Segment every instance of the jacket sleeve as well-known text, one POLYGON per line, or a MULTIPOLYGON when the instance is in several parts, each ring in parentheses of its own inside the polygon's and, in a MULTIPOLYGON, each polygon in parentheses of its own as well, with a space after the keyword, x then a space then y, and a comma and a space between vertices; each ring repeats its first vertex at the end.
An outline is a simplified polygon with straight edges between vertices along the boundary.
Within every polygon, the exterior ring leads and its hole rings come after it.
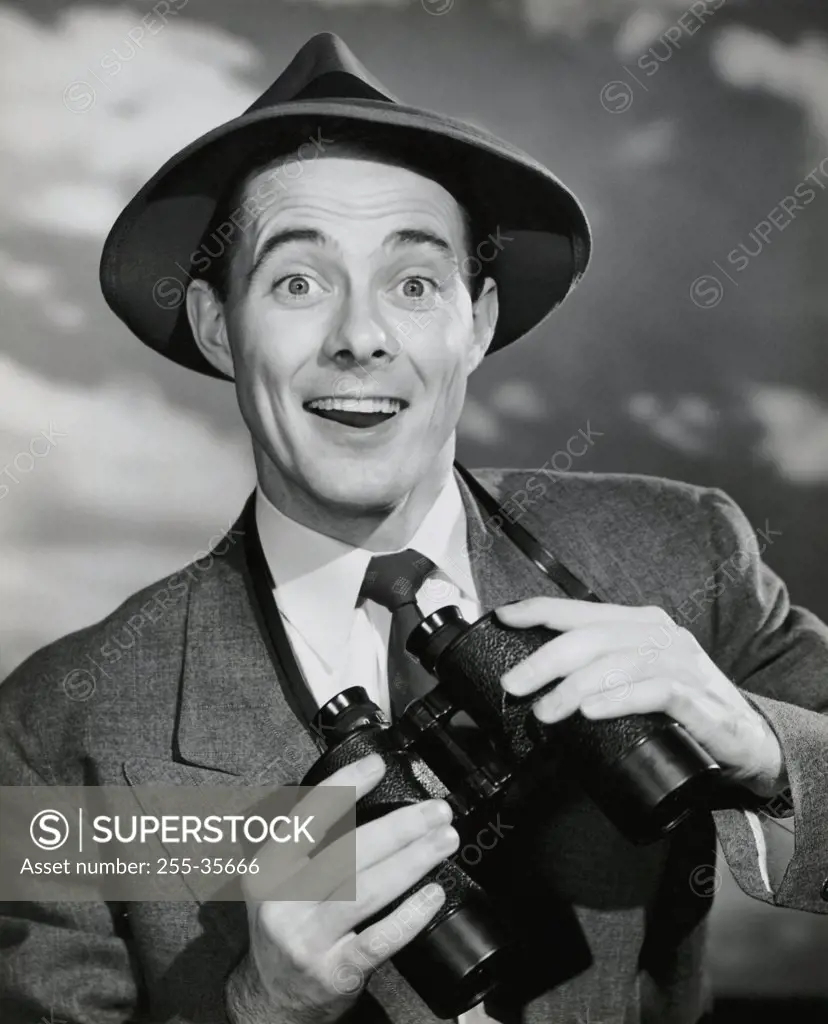
MULTIPOLYGON (((134 1024, 196 1024, 189 1014, 176 1013, 161 1021, 149 1014, 146 987, 133 946, 124 905, 115 903, 50 901, 36 902, 0 901, 0 1020, 5 1024, 134 1024)), ((0 786, 47 786, 60 784, 35 748, 30 729, 19 721, 12 701, 4 700, 0 683, 0 786)), ((387 1017, 371 994, 365 992, 341 1024, 388 1024, 387 1017)), ((17 685, 26 681, 18 672, 17 685)))
POLYGON ((772 542, 772 532, 757 536, 738 506, 721 491, 709 490, 700 499, 707 512, 713 571, 704 586, 711 597, 715 662, 766 720, 778 737, 789 778, 790 795, 769 810, 775 817, 792 813, 795 824, 795 849, 782 879, 773 891, 762 878, 763 852, 757 844, 754 820, 744 810, 728 809, 714 811, 718 836, 726 859, 739 886, 750 895, 777 906, 828 914, 828 627, 813 614, 791 604, 783 582, 763 561, 762 554, 772 542))
MULTIPOLYGON (((31 1024, 40 1020, 78 1024, 121 1024, 133 1015, 137 1000, 137 988, 131 967, 129 949, 119 923, 124 918, 117 906, 90 902, 0 902, 0 1003, 6 1024, 31 1024)), ((0 699, 0 786, 44 786, 53 784, 31 762, 28 744, 13 736, 9 707, 0 699)))
MULTIPOLYGON (((37 1024, 41 1019, 48 1024, 120 1024, 147 1019, 142 1013, 138 966, 132 954, 127 920, 122 905, 110 903, 49 901, 37 902, 0 901, 0 1016, 4 1024, 37 1024)), ((42 786, 58 784, 33 751, 30 735, 16 722, 13 709, 0 692, 0 786, 42 786)), ((177 1015, 157 1024, 189 1024, 185 1019, 177 1015)))

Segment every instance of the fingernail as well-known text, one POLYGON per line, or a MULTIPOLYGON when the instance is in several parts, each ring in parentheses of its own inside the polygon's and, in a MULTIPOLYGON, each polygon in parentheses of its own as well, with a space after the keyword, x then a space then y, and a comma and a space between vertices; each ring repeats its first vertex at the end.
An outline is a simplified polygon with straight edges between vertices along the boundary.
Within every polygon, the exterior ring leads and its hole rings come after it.
POLYGON ((435 833, 434 840, 437 847, 441 850, 450 851, 455 849, 459 844, 459 836, 456 830, 451 826, 447 825, 442 827, 435 833))
POLYGON ((442 824, 448 823, 452 817, 452 811, 450 806, 445 800, 437 800, 425 803, 422 808, 422 812, 427 825, 432 828, 442 824))
POLYGON ((553 696, 551 696, 538 703, 535 709, 535 715, 541 722, 551 723, 560 717, 563 709, 560 700, 553 696))
POLYGON ((381 775, 384 768, 384 763, 380 754, 372 753, 363 759, 359 767, 361 775, 368 778, 381 775))
POLYGON ((531 663, 523 663, 507 671, 502 677, 501 682, 503 687, 506 691, 515 695, 519 695, 524 693, 533 686, 537 678, 537 673, 531 663))
POLYGON ((498 618, 504 618, 512 617, 517 608, 517 604, 508 604, 495 609, 495 613, 498 618))

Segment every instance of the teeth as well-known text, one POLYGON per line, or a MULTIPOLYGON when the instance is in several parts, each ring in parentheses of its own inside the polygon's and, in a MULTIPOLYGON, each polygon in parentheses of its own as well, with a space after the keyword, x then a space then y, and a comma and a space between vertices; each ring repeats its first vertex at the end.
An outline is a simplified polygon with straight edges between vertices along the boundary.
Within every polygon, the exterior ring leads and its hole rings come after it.
POLYGON ((392 414, 400 411, 402 404, 400 400, 387 398, 322 398, 313 400, 308 403, 309 408, 325 411, 337 411, 392 414))

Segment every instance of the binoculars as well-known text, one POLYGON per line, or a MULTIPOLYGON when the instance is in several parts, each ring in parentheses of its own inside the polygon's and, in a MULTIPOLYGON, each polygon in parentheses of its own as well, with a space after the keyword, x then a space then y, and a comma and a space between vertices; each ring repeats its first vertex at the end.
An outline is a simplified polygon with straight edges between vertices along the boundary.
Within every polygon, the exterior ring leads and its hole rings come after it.
MULTIPOLYGON (((360 824, 402 806, 435 797, 447 799, 454 812, 454 825, 463 840, 508 800, 529 803, 542 798, 530 783, 553 750, 568 762, 584 792, 631 843, 648 844, 666 835, 695 811, 709 808, 720 767, 680 725, 664 714, 633 715, 606 720, 589 720, 578 711, 563 721, 545 725, 532 714, 532 704, 557 685, 557 680, 528 697, 511 697, 500 686, 501 675, 560 633, 545 627, 514 629, 499 622, 492 611, 470 625, 456 606, 447 606, 422 619, 409 635, 405 648, 438 682, 430 692, 409 704, 399 721, 391 725, 361 687, 348 688, 320 709, 314 723, 328 747, 302 782, 313 786, 340 768, 373 752, 382 755, 387 770, 379 785, 357 803, 357 820, 360 824)), ((392 961, 437 1017, 447 1019, 466 1011, 506 982, 514 931, 479 883, 486 873, 460 866, 450 858, 422 881, 439 879, 447 898, 434 918, 392 961)), ((365 924, 381 918, 411 894, 412 889, 365 924)))

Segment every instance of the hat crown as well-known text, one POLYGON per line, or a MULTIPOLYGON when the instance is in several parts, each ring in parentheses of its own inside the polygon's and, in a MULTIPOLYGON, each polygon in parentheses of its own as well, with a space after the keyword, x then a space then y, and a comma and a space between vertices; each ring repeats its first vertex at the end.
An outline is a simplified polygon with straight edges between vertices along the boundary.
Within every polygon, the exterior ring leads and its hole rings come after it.
POLYGON ((248 113, 298 100, 343 99, 369 99, 397 103, 397 99, 372 75, 338 36, 328 32, 315 35, 299 50, 289 65, 275 81, 244 113, 248 113))
POLYGON ((240 116, 213 129, 175 154, 141 189, 122 212, 107 237, 101 257, 100 278, 104 297, 117 316, 146 344, 181 365, 211 376, 225 377, 205 357, 193 336, 185 306, 188 278, 205 276, 204 258, 214 259, 215 245, 226 248, 225 232, 232 224, 241 231, 235 212, 215 231, 215 220, 222 198, 276 141, 283 152, 295 152, 299 164, 306 145, 324 131, 336 139, 346 121, 365 139, 376 138, 382 145, 402 139, 416 155, 412 163, 440 184, 479 219, 483 231, 497 224, 497 243, 487 271, 498 282, 499 314, 489 353, 507 346, 541 323, 565 297, 583 274, 590 254, 590 228, 579 203, 552 172, 515 147, 478 128, 433 111, 402 104, 372 76, 341 39, 329 32, 311 37, 269 88, 240 116))

